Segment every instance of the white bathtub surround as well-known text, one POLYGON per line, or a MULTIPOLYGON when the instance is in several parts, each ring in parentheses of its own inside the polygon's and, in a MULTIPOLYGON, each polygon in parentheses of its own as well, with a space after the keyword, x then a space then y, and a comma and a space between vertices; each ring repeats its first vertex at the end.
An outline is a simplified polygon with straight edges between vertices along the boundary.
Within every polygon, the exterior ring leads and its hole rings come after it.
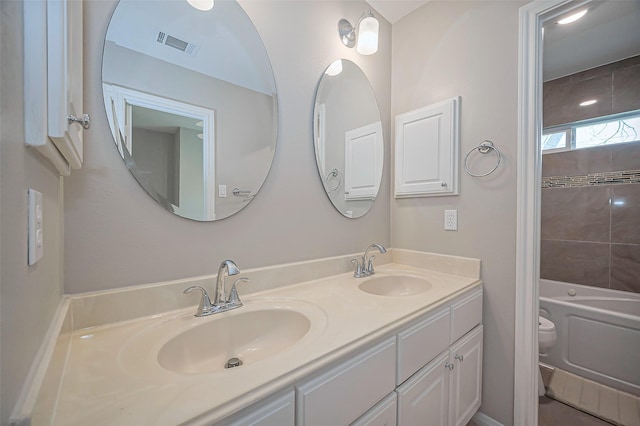
POLYGON ((614 424, 624 426, 640 426, 640 396, 629 394, 556 368, 551 377, 547 395, 557 400, 614 424))
POLYGON ((413 265, 420 264, 421 253, 394 249, 391 256, 377 256, 377 276, 402 273, 424 278, 432 284, 429 291, 410 297, 382 297, 360 291, 357 286, 368 278, 357 280, 352 277, 350 260, 353 255, 244 271, 239 275, 252 277, 239 288, 245 307, 205 318, 194 318, 197 296, 182 295, 183 288, 200 283, 210 290, 215 277, 204 277, 77 296, 66 296, 67 310, 60 313, 71 320, 72 335, 60 325, 57 338, 45 343, 49 347, 61 347, 43 362, 43 376, 55 377, 52 369, 58 372, 57 380, 44 381, 40 390, 31 390, 32 406, 17 411, 24 421, 44 411, 52 421, 43 424, 127 424, 211 424, 275 392, 292 386, 297 380, 355 350, 386 336, 432 309, 449 301, 466 290, 479 285, 480 261, 422 253, 423 261, 435 269, 398 264, 394 259, 409 256, 413 265), (159 367, 155 351, 185 327, 194 327, 214 319, 275 306, 305 314, 313 323, 300 343, 278 354, 227 374, 229 370, 199 374, 181 374, 159 367), (467 271, 466 276, 446 272, 448 265, 456 265, 453 271, 467 271))
POLYGON ((553 322, 556 326, 557 342, 547 355, 540 355, 540 361, 555 367, 634 395, 640 395, 640 369, 638 359, 640 351, 640 294, 612 290, 546 280, 540 280, 540 314, 553 322))

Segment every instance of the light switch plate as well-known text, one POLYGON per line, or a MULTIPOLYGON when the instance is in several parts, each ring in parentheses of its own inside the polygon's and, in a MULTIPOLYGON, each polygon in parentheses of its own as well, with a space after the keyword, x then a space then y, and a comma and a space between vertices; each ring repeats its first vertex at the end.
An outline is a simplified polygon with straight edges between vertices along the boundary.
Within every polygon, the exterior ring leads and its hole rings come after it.
POLYGON ((447 230, 457 230, 458 226, 457 221, 457 210, 445 210, 444 213, 444 229, 447 230))
POLYGON ((223 198, 227 197, 227 189, 226 185, 219 185, 219 192, 218 196, 221 198, 223 198))
POLYGON ((32 189, 28 189, 28 264, 33 265, 43 257, 43 202, 42 193, 32 189))

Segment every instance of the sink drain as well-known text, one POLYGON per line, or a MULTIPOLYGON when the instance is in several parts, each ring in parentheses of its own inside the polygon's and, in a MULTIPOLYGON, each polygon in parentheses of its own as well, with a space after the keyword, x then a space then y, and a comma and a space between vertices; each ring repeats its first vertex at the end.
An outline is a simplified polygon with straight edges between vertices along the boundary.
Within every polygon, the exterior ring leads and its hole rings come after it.
POLYGON ((227 369, 237 367, 242 365, 243 364, 241 360, 239 358, 235 357, 231 358, 225 363, 225 368, 227 369))

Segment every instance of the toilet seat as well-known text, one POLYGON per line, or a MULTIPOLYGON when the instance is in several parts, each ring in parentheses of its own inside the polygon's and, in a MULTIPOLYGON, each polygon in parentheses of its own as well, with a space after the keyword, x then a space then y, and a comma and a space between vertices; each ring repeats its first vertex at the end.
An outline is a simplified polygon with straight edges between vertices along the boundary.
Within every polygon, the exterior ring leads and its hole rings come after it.
POLYGON ((555 324, 549 320, 541 316, 539 316, 539 331, 544 332, 550 332, 555 331, 555 324))

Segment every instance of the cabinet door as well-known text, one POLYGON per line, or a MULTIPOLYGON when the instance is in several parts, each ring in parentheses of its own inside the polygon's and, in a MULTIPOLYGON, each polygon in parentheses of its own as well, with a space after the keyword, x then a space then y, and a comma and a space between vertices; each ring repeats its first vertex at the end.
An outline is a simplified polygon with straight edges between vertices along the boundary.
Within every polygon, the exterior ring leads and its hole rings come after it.
POLYGON ((448 306, 446 308, 422 320, 418 323, 399 333, 398 334, 398 361, 397 384, 399 385, 449 347, 450 325, 450 311, 448 306))
POLYGON ((451 308, 451 335, 449 344, 452 344, 469 332, 482 322, 482 295, 483 297, 482 288, 478 290, 466 293, 460 298, 452 303, 451 308))
POLYGON ((81 119, 83 115, 83 94, 82 89, 83 81, 82 68, 83 64, 82 57, 83 46, 82 35, 82 2, 70 0, 47 0, 48 85, 48 122, 49 136, 71 167, 77 169, 81 167, 83 156, 82 126, 76 123, 69 124, 67 118, 70 114, 81 119))
POLYGON ((448 418, 448 407, 450 371, 445 366, 449 358, 448 351, 439 356, 432 362, 419 371, 402 385, 397 388, 398 398, 398 424, 402 426, 447 426, 448 418))
POLYGON ((296 424, 308 426, 349 425, 392 391, 395 386, 396 348, 394 336, 319 375, 296 386, 296 424))
POLYGON ((268 399, 244 410, 230 418, 216 424, 219 426, 294 426, 295 410, 295 402, 294 391, 290 390, 283 395, 268 399))
POLYGON ((397 397, 396 392, 393 392, 376 405, 350 426, 397 426, 397 397))
POLYGON ((437 195, 458 195, 459 119, 460 97, 453 99, 428 106, 396 116, 395 165, 395 198, 437 195))
POLYGON ((451 376, 451 382, 449 392, 449 426, 465 426, 478 409, 481 403, 482 371, 483 325, 479 326, 450 348, 450 356, 449 360, 454 366, 451 376))

